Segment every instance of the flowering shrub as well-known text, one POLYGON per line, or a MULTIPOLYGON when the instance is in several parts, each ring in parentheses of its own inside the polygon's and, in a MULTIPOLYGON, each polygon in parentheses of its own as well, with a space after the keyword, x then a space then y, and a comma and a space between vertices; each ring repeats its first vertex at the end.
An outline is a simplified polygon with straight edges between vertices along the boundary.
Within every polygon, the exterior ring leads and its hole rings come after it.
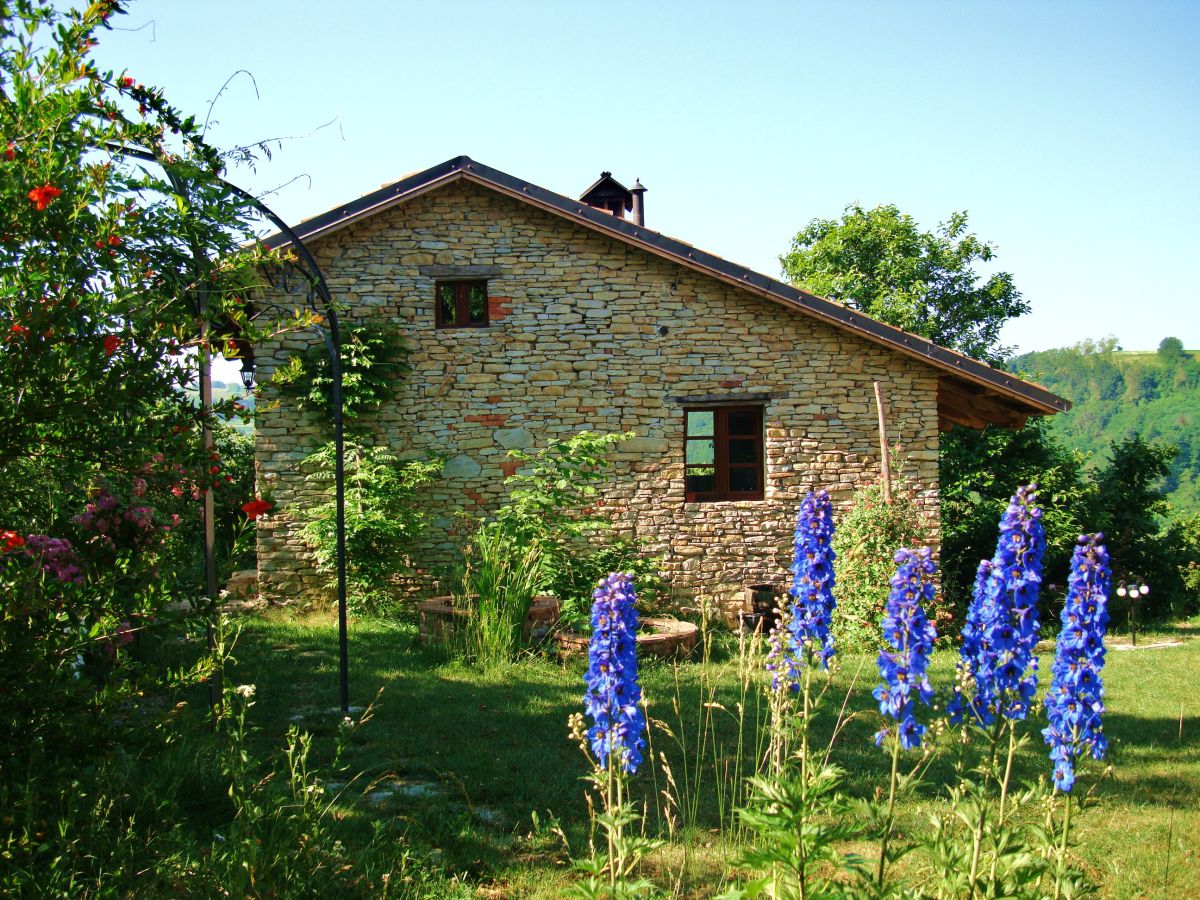
POLYGON ((61 583, 83 584, 83 577, 78 558, 69 541, 61 538, 53 538, 46 535, 30 535, 25 542, 26 553, 44 573, 51 576, 61 583))

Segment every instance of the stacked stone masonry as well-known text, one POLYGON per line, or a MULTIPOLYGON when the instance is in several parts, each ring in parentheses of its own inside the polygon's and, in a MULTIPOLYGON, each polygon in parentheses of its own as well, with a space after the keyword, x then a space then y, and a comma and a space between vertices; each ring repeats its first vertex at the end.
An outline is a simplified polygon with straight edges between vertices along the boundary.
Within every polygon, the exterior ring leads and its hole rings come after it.
MULTIPOLYGON (((663 570, 680 605, 693 606, 700 594, 715 599, 729 612, 749 583, 787 583, 795 512, 806 491, 825 488, 843 510, 858 486, 880 475, 874 380, 884 386, 892 443, 897 443, 935 537, 937 532, 937 371, 917 360, 488 189, 458 181, 313 242, 310 246, 351 322, 396 325, 411 346, 412 373, 397 381, 394 398, 370 420, 378 438, 404 458, 449 454, 443 477, 422 491, 434 523, 412 555, 418 589, 429 595, 457 558, 464 538, 456 511, 485 516, 500 504, 515 465, 506 454, 510 448, 539 448, 582 429, 637 432, 613 456, 615 474, 601 502, 621 528, 663 556, 663 570), (731 400, 765 394, 765 500, 687 503, 684 498, 682 398, 719 396, 731 400), (434 280, 417 270, 428 265, 495 265, 501 274, 488 279, 490 325, 486 328, 435 329, 434 280)), ((323 487, 306 482, 300 461, 323 440, 320 428, 294 409, 266 404, 258 422, 257 465, 282 510, 259 530, 260 584, 271 599, 319 594, 326 582, 296 532, 295 510, 326 499, 323 487)), ((261 384, 284 358, 306 347, 313 336, 294 333, 260 356, 261 384)))

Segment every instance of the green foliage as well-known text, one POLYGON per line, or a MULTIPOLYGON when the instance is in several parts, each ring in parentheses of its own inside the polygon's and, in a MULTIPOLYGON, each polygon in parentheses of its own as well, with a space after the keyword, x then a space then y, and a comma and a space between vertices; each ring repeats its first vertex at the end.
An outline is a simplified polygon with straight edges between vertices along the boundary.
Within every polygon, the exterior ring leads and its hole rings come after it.
POLYGON ((756 878, 721 895, 722 900, 762 897, 782 898, 854 896, 843 880, 846 874, 865 879, 865 864, 857 854, 843 853, 839 846, 858 837, 860 829, 849 815, 850 807, 840 788, 844 773, 835 766, 826 765, 804 776, 791 768, 779 777, 751 777, 752 792, 740 816, 754 837, 735 863, 757 872, 756 878))
MULTIPOLYGON (((438 477, 444 464, 442 459, 401 461, 386 448, 346 441, 344 451, 348 601, 357 612, 382 615, 393 611, 396 601, 391 585, 393 577, 405 571, 405 552, 427 523, 429 517, 416 501, 416 489, 438 477)), ((314 551, 321 571, 337 576, 336 501, 334 493, 336 458, 334 443, 328 443, 303 462, 310 471, 305 480, 327 492, 327 501, 305 509, 306 520, 301 531, 302 538, 314 551)))
POLYGON ((651 604, 662 588, 655 560, 645 558, 637 541, 624 535, 612 535, 612 521, 593 506, 599 487, 609 476, 607 455, 618 443, 632 437, 633 433, 602 434, 584 430, 533 453, 510 449, 509 456, 522 462, 522 469, 505 481, 513 486, 506 504, 497 512, 495 524, 515 541, 538 546, 545 571, 547 588, 562 600, 567 621, 581 627, 585 625, 592 592, 600 578, 614 571, 628 572, 635 577, 639 599, 646 597, 651 604))
POLYGON ((1154 486, 1165 476, 1177 449, 1158 442, 1147 442, 1135 435, 1113 444, 1107 466, 1097 474, 1097 496, 1094 521, 1097 529, 1103 531, 1112 560, 1114 580, 1147 581, 1153 588, 1145 605, 1150 616, 1160 616, 1169 611, 1170 602, 1179 598, 1181 588, 1180 577, 1170 543, 1159 531, 1158 519, 1168 510, 1168 503, 1154 486))
MULTIPOLYGON (((341 328, 341 344, 343 415, 348 426, 394 397, 397 379, 412 370, 407 358, 409 350, 396 328, 343 324, 341 328)), ((324 341, 316 341, 304 352, 291 358, 274 373, 271 383, 285 396, 295 401, 297 407, 326 424, 332 423, 332 381, 330 357, 324 341)))
MULTIPOLYGON (((899 549, 921 546, 929 541, 928 527, 916 505, 913 486, 904 480, 894 485, 892 503, 884 503, 882 484, 871 484, 856 491, 850 510, 840 518, 832 541, 836 557, 834 566, 837 602, 832 627, 836 632, 839 647, 854 649, 874 649, 881 646, 880 621, 885 608, 889 591, 889 581, 896 568, 894 556, 899 549)), ((949 624, 949 613, 931 609, 926 611, 942 635, 949 624)))
POLYGON ((1165 361, 1177 361, 1187 356, 1183 343, 1179 338, 1170 336, 1163 339, 1160 343, 1157 349, 1158 356, 1165 361))
POLYGON ((1196 412, 1200 407, 1200 361, 1167 338, 1156 353, 1121 352, 1114 337, 1099 341, 1086 341, 1071 347, 1027 354, 1011 360, 1013 370, 1042 383, 1073 402, 1073 409, 1052 419, 1051 430, 1064 444, 1092 455, 1092 466, 1102 467, 1114 442, 1136 434, 1148 441, 1161 441, 1179 448, 1159 486, 1174 509, 1184 513, 1200 511, 1200 439, 1196 412))
POLYGON ((1200 512, 1179 519, 1172 524, 1167 533, 1167 541, 1172 550, 1180 579, 1189 599, 1182 606, 1181 611, 1185 613, 1194 613, 1200 605, 1200 512))
POLYGON ((253 220, 243 201, 212 178, 224 165, 195 122, 169 105, 161 91, 93 65, 90 50, 121 8, 114 2, 95 2, 83 10, 17 0, 0 4, 0 529, 27 542, 0 556, 0 746, 20 757, 40 743, 78 761, 88 759, 88 718, 168 675, 135 664, 126 639, 172 600, 199 596, 205 588, 173 571, 198 514, 193 496, 213 486, 229 512, 236 487, 198 440, 204 416, 189 397, 205 342, 200 313, 205 299, 213 316, 223 315, 229 293, 257 282, 264 253, 242 249, 253 237, 253 220), (137 148, 170 166, 174 181, 155 165, 128 159, 119 148, 137 148))
POLYGON ((794 237, 790 252, 780 258, 785 278, 797 286, 855 308, 870 316, 925 337, 941 345, 993 363, 1002 359, 1006 350, 998 344, 1001 329, 1008 320, 1030 311, 1008 272, 998 272, 985 279, 975 270, 978 263, 992 263, 995 248, 967 231, 967 212, 956 212, 934 232, 922 232, 916 222, 891 204, 868 210, 851 203, 840 221, 814 219, 794 237))
POLYGON ((1045 585, 1065 585, 1074 540, 1090 527, 1095 488, 1087 479, 1082 454, 1065 449, 1042 420, 1034 420, 1022 430, 956 428, 943 435, 939 467, 941 497, 943 589, 948 599, 964 612, 970 597, 979 560, 992 558, 995 548, 995 527, 1017 485, 1036 483, 1045 508, 1043 519, 1047 543, 1043 569, 1045 585))
POLYGON ((469 611, 463 635, 465 655, 475 663, 483 667, 513 660, 525 645, 523 627, 534 598, 544 584, 545 578, 540 547, 537 543, 519 544, 494 523, 478 529, 468 548, 462 596, 459 600, 469 611))

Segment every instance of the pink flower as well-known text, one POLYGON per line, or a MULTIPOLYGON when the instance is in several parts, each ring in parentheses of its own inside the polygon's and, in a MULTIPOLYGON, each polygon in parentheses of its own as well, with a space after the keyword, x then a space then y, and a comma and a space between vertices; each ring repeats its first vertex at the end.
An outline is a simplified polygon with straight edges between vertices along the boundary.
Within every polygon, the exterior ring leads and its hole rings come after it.
POLYGON ((134 478, 132 482, 132 492, 134 496, 139 497, 145 496, 147 489, 147 483, 144 479, 140 478, 134 478))

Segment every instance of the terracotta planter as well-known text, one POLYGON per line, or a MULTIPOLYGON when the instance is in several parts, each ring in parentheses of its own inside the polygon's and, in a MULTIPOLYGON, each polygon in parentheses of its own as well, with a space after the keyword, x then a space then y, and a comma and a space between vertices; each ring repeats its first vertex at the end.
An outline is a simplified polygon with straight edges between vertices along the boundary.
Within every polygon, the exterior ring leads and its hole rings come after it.
MULTIPOLYGON (((651 617, 640 619, 639 632, 636 639, 638 654, 642 656, 651 655, 663 658, 689 658, 699 638, 699 628, 693 623, 666 618, 651 617)), ((587 653, 589 637, 575 632, 561 631, 555 635, 560 654, 567 656, 587 653)))
MULTIPOLYGON (((442 596, 418 603, 420 641, 442 640, 460 629, 465 621, 469 610, 464 606, 456 604, 456 597, 442 596)), ((552 595, 545 594, 536 596, 524 620, 523 636, 526 641, 539 632, 545 634, 558 619, 561 608, 560 600, 552 595)))

